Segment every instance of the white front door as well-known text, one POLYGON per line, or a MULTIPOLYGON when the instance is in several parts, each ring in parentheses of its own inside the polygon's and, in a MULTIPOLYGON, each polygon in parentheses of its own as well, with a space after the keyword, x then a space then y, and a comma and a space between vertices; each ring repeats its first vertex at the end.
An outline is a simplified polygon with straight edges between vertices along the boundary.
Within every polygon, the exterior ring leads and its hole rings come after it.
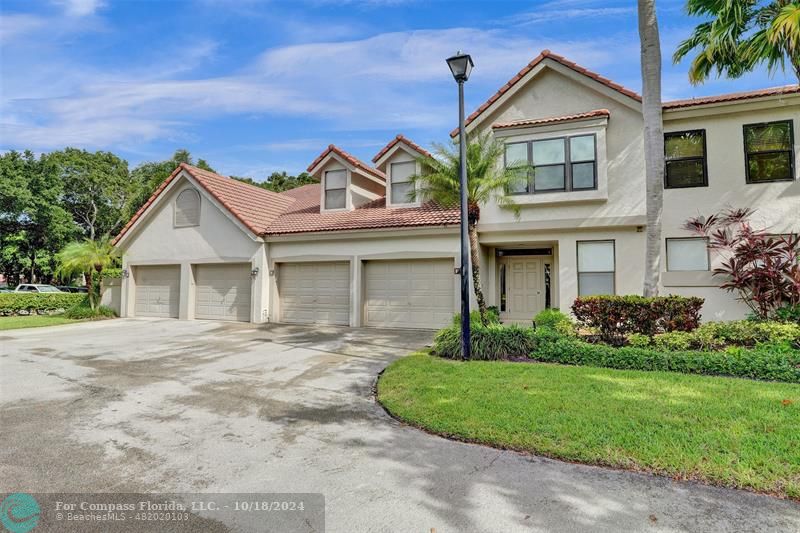
POLYGON ((545 308, 544 260, 540 257, 520 257, 506 257, 506 311, 504 318, 529 321, 539 312, 545 308))

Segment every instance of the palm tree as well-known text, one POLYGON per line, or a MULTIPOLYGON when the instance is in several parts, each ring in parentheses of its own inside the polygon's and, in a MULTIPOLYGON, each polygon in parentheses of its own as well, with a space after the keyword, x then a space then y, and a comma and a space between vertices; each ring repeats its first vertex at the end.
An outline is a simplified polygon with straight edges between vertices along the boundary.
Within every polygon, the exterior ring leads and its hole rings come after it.
POLYGON ((784 69, 787 59, 799 82, 800 78, 800 3, 796 0, 770 0, 766 1, 752 0, 687 0, 687 10, 690 15, 707 17, 712 20, 700 24, 696 27, 690 37, 680 43, 673 56, 674 63, 678 62, 695 49, 698 53, 690 65, 689 80, 696 84, 705 81, 714 69, 718 75, 736 78, 754 69, 764 62, 771 73, 784 69))
MULTIPOLYGON (((530 170, 528 166, 516 164, 512 167, 507 168, 502 163, 505 144, 496 141, 487 133, 467 143, 467 192, 469 208, 468 219, 468 228, 470 248, 472 281, 482 322, 487 324, 486 304, 480 280, 480 258, 477 231, 476 227, 480 217, 480 206, 494 200, 499 206, 511 209, 515 216, 519 216, 520 208, 508 193, 527 181, 530 170)), ((457 143, 450 146, 435 144, 434 148, 435 156, 422 157, 419 161, 425 172, 411 177, 412 186, 409 195, 410 200, 414 201, 418 198, 448 207, 457 207, 460 203, 459 152, 457 143)))
POLYGON ((643 296, 657 296, 661 264, 661 223, 663 207, 664 161, 664 143, 661 92, 661 56, 658 25, 654 0, 638 0, 638 20, 641 54, 642 92, 642 107, 644 126, 645 170, 646 184, 646 244, 645 273, 643 287, 643 296))
POLYGON ((99 303, 101 294, 102 270, 115 265, 118 257, 118 253, 111 243, 110 237, 106 235, 97 240, 86 239, 82 241, 73 242, 67 245, 57 254, 56 258, 58 265, 57 274, 61 276, 70 277, 80 274, 85 275, 87 289, 90 306, 92 310, 96 309, 99 303), (95 285, 94 278, 96 272, 99 282, 95 285))

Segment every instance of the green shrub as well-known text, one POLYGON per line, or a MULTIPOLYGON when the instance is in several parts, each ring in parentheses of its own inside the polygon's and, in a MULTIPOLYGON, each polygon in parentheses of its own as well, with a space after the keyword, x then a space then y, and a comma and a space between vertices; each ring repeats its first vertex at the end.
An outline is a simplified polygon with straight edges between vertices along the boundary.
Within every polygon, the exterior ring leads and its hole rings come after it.
POLYGON ((793 305, 786 305, 776 310, 774 314, 774 319, 780 321, 785 322, 796 323, 800 324, 800 304, 793 305))
POLYGON ((111 279, 122 278, 122 268, 113 267, 109 268, 104 268, 102 272, 102 279, 111 279))
POLYGON ((101 318, 112 318, 116 316, 116 312, 108 306, 99 306, 93 310, 89 305, 88 298, 83 294, 83 301, 64 312, 63 316, 66 318, 79 320, 101 318))
POLYGON ((533 320, 537 328, 547 328, 552 329, 563 335, 570 336, 576 336, 576 331, 575 324, 569 316, 561 312, 558 308, 544 309, 536 315, 533 320))
POLYGON ((652 339, 652 346, 656 349, 662 351, 679 351, 688 350, 694 347, 694 333, 679 331, 655 335, 652 339))
MULTIPOLYGON (((487 307, 487 319, 489 324, 500 324, 499 314, 497 307, 487 307)), ((471 325, 481 325, 480 315, 479 311, 475 310, 470 312, 470 321, 471 325)), ((454 315, 452 323, 453 325, 460 326, 461 320, 461 314, 459 313, 454 315)))
POLYGON ((652 340, 649 336, 637 333, 633 333, 627 336, 627 340, 629 345, 634 347, 645 348, 651 346, 652 340))
POLYGON ((85 299, 85 294, 69 293, 0 293, 0 316, 10 316, 22 314, 35 314, 50 313, 65 310, 75 306, 85 299))
POLYGON ((622 344, 627 336, 632 333, 638 333, 650 336, 663 332, 680 331, 692 331, 699 325, 701 308, 704 302, 703 298, 674 296, 648 298, 629 294, 628 296, 593 296, 577 298, 572 306, 573 313, 579 322, 586 327, 598 329, 602 341, 612 344, 622 344))
POLYGON ((766 345, 760 345, 755 348, 734 347, 714 352, 693 350, 675 351, 661 351, 656 349, 631 346, 625 347, 614 347, 602 344, 592 344, 579 339, 562 336, 549 329, 536 330, 536 347, 529 356, 536 361, 575 365, 651 371, 670 371, 683 373, 717 375, 800 383, 800 350, 793 349, 788 342, 766 345))
MULTIPOLYGON (((535 339, 533 329, 514 325, 504 326, 498 323, 485 326, 473 323, 471 330, 471 338, 472 358, 478 360, 495 360, 513 357, 525 357, 535 348, 535 339)), ((442 357, 454 359, 461 358, 461 333, 459 325, 453 325, 438 332, 435 337, 431 353, 442 357)))
POLYGON ((733 346, 752 347, 762 344, 778 344, 786 342, 800 346, 800 324, 766 321, 760 322, 748 320, 726 322, 711 322, 702 325, 692 332, 673 332, 658 334, 651 338, 641 335, 630 334, 627 338, 629 346, 644 347, 650 347, 660 350, 670 351, 693 350, 713 351, 733 346))

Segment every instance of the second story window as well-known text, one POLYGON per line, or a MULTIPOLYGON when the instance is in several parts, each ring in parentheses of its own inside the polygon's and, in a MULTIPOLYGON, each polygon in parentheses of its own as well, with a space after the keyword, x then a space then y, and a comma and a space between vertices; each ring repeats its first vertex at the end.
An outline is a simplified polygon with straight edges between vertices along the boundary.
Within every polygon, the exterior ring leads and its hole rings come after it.
POLYGON ((346 196, 347 170, 333 170, 325 172, 325 209, 344 209, 346 206, 346 196))
POLYGON ((413 185, 409 178, 416 174, 416 163, 413 161, 406 162, 392 163, 390 169, 391 191, 391 202, 394 204, 401 204, 410 203, 413 201, 409 196, 413 188, 413 185))
POLYGON ((665 133, 665 188, 681 188, 707 186, 706 146, 704 130, 694 130, 690 131, 665 133))
POLYGON ((768 123, 745 125, 743 129, 747 183, 758 183, 780 181, 789 181, 794 179, 794 163, 792 122, 788 120, 768 123))
POLYGON ((522 185, 510 193, 523 194, 546 192, 591 190, 597 188, 597 174, 595 136, 594 134, 539 140, 521 143, 510 143, 506 145, 506 167, 526 165, 532 166, 532 175, 523 189, 522 185))

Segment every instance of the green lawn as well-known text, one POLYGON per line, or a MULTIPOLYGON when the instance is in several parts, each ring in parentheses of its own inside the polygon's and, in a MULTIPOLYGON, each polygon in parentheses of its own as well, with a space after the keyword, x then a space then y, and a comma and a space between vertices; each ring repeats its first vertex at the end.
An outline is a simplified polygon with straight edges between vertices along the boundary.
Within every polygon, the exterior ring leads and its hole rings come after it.
POLYGON ((460 363, 417 353, 390 364, 378 383, 378 400, 394 415, 414 425, 442 435, 579 462, 653 472, 681 479, 694 479, 718 485, 748 489, 800 499, 800 385, 658 372, 627 371, 533 363, 483 362, 460 363))
POLYGON ((27 328, 48 326, 79 322, 75 320, 68 319, 58 315, 34 315, 32 316, 22 316, 0 317, 0 330, 5 330, 27 328))

